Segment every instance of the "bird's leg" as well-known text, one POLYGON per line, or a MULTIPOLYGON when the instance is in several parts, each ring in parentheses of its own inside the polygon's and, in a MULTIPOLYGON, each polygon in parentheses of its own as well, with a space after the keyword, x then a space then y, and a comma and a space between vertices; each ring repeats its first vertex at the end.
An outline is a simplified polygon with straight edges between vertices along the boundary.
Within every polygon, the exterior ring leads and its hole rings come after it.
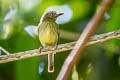
POLYGON ((56 50, 58 46, 58 44, 56 44, 53 46, 53 50, 56 50))
POLYGON ((39 49, 40 54, 41 53, 41 49, 43 49, 43 46, 40 46, 39 49))

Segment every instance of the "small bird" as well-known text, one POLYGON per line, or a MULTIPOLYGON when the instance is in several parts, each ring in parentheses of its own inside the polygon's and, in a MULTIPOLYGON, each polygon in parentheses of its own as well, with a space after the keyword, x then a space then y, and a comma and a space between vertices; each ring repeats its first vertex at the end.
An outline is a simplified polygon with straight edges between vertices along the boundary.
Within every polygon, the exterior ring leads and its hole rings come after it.
MULTIPOLYGON (((57 14, 55 11, 50 11, 42 15, 42 19, 41 17, 40 22, 38 25, 38 33, 39 39, 43 48, 49 47, 52 46, 54 50, 55 49, 57 48, 57 45, 59 37, 60 32, 59 31, 59 27, 57 23, 55 22, 57 18, 58 17, 64 14, 62 13, 57 14)), ((48 72, 54 72, 54 56, 55 52, 53 53, 48 54, 48 72)))

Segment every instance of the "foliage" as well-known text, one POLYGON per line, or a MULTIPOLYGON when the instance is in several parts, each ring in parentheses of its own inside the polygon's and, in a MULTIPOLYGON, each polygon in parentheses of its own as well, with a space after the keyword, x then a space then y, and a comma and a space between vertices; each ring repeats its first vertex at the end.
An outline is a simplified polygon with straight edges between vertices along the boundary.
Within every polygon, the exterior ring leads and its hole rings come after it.
MULTIPOLYGON (((31 35, 34 33, 30 33, 32 29, 30 30, 31 29, 25 30, 29 26, 37 26, 43 13, 49 8, 52 7, 59 12, 66 12, 66 14, 57 21, 61 21, 59 20, 67 21, 60 24, 60 29, 65 31, 66 32, 74 33, 79 34, 82 32, 85 26, 92 17, 92 16, 97 10, 99 6, 101 6, 99 3, 102 1, 90 0, 0 0, 0 46, 4 47, 7 50, 12 53, 17 52, 28 50, 32 49, 39 48, 40 44, 39 40, 37 35, 31 35)), ((119 80, 120 71, 120 58, 118 54, 119 54, 119 39, 114 39, 116 40, 110 40, 110 41, 90 46, 86 49, 85 53, 79 62, 74 68, 71 76, 71 80, 79 80, 91 80, 119 80)), ((0 80, 55 80, 58 74, 65 59, 69 53, 71 51, 62 52, 62 54, 59 54, 59 53, 55 55, 55 72, 53 73, 48 73, 47 70, 47 56, 35 57, 19 61, 2 64, 0 64, 0 80)), ((115 30, 120 28, 120 22, 119 24, 120 18, 120 10, 119 6, 120 4, 120 0, 116 0, 113 6, 112 7, 106 14, 98 29, 97 29, 95 34, 102 33, 115 30)), ((69 36, 66 35, 68 34, 64 34, 65 37, 60 37, 59 43, 64 43, 69 42, 75 40, 77 40, 77 38, 73 39, 67 37, 74 37, 73 35, 69 36)), ((0 54, 1 56, 1 51, 0 54)))

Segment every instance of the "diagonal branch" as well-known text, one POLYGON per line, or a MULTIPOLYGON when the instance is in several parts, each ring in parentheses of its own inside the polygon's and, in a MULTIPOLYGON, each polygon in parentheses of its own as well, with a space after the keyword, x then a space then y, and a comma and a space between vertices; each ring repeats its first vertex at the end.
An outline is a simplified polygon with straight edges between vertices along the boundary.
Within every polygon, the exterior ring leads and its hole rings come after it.
MULTIPOLYGON (((47 48, 43 49, 42 49, 40 54, 39 49, 30 50, 22 52, 13 53, 8 55, 1 55, 0 58, 0 63, 5 63, 9 62, 23 59, 32 57, 37 56, 45 55, 49 53, 50 53, 54 52, 52 50, 48 50, 47 48)), ((88 41, 87 46, 90 45, 102 42, 116 38, 119 38, 120 36, 120 30, 116 30, 116 31, 106 33, 98 35, 96 35, 92 37, 91 38, 89 42, 88 41)), ((73 48, 76 43, 76 41, 72 42, 71 42, 63 44, 59 44, 56 50, 54 51, 59 52, 70 50, 73 49, 73 48)))
POLYGON ((98 25, 102 19, 102 18, 104 15, 104 14, 108 9, 109 7, 110 9, 110 6, 113 2, 115 0, 103 0, 103 4, 102 5, 100 9, 99 7, 99 9, 93 17, 89 22, 83 32, 80 37, 76 43, 75 47, 73 49, 66 59, 63 65, 59 74, 60 75, 58 75, 56 80, 69 80, 69 78, 71 74, 74 64, 76 64, 82 55, 83 53, 82 54, 83 50, 87 47, 85 46, 86 44, 89 40, 89 39, 92 35, 98 25))

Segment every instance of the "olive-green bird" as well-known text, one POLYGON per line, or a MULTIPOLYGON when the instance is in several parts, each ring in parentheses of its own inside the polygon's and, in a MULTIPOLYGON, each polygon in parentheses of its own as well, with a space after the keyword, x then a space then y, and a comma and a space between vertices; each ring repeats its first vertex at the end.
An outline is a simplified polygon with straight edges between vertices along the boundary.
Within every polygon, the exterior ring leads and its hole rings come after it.
MULTIPOLYGON (((55 23, 57 22, 55 22, 58 16, 63 15, 63 13, 59 13, 58 15, 55 11, 50 11, 44 14, 43 15, 38 26, 38 33, 39 39, 41 43, 42 47, 46 48, 45 47, 53 46, 54 50, 57 46, 59 35, 59 29, 58 24, 55 23)), ((48 72, 54 72, 54 54, 56 53, 52 53, 48 54, 48 72)))

